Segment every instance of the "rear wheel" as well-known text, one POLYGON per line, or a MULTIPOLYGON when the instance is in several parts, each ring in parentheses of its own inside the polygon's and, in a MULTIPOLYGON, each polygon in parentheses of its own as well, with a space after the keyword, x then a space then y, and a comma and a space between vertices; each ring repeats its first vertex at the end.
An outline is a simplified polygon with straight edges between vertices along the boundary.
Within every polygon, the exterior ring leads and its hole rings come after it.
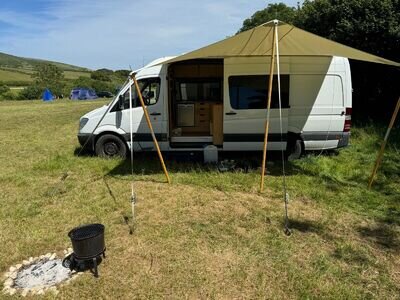
POLYGON ((98 139, 95 146, 95 154, 101 157, 118 157, 125 158, 127 153, 127 148, 124 142, 118 137, 112 134, 105 134, 98 139))
POLYGON ((292 138, 292 139, 288 141, 287 152, 287 157, 289 161, 299 159, 302 155, 304 152, 304 146, 303 142, 300 138, 296 137, 298 138, 292 138))

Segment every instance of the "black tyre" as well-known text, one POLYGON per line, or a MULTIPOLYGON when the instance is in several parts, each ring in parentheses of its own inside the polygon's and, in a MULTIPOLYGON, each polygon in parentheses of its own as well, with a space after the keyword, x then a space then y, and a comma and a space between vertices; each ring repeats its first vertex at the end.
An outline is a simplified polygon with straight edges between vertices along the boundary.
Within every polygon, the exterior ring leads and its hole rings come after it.
POLYGON ((105 134, 98 139, 95 146, 95 154, 101 157, 117 157, 126 158, 127 150, 127 148, 124 142, 118 137, 112 134, 105 134))
POLYGON ((298 138, 296 139, 292 139, 292 140, 288 142, 287 153, 287 158, 289 161, 298 159, 303 155, 304 151, 304 145, 302 140, 298 138))

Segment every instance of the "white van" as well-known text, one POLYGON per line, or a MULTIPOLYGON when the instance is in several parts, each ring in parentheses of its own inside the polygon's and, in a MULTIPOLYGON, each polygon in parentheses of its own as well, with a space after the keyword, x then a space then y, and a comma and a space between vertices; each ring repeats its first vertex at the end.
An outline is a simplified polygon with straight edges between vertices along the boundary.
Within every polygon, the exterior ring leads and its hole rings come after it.
MULTIPOLYGON (((136 76, 142 91, 158 142, 162 151, 202 151, 207 145, 215 145, 219 151, 261 151, 263 146, 264 128, 267 112, 267 99, 268 73, 270 61, 268 57, 245 57, 241 58, 209 59, 188 60, 169 64, 165 62, 172 58, 158 59, 137 72, 136 76)), ((287 150, 291 157, 299 157, 304 151, 311 150, 333 149, 348 145, 351 122, 352 94, 350 69, 348 59, 340 57, 281 57, 280 70, 283 128, 283 140, 280 133, 277 85, 277 76, 274 74, 268 144, 268 150, 287 150)), ((80 119, 78 138, 81 145, 88 145, 99 156, 124 156, 132 146, 134 151, 151 151, 155 150, 152 138, 134 88, 133 93, 132 114, 133 142, 130 138, 129 81, 108 105, 89 112, 80 119)))

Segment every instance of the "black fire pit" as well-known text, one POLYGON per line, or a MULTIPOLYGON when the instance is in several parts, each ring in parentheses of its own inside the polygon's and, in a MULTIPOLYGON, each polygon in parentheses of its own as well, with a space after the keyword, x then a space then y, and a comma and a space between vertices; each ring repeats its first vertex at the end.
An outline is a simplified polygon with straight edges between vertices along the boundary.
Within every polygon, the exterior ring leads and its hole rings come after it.
POLYGON ((105 254, 104 225, 100 224, 89 224, 73 228, 68 234, 72 243, 73 253, 63 259, 63 266, 71 270, 82 271, 89 269, 94 270, 95 277, 98 277, 97 265, 101 263, 102 255, 105 259, 105 254))

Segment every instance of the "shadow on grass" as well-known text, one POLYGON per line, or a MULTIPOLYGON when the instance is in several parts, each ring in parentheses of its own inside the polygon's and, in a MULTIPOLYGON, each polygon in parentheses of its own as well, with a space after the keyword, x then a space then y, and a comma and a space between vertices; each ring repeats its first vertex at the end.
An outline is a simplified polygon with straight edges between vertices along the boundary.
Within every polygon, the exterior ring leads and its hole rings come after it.
POLYGON ((385 250, 398 251, 400 250, 400 239, 399 234, 393 227, 382 222, 377 225, 373 227, 359 227, 357 230, 360 236, 365 239, 369 242, 385 250))
MULTIPOLYGON (((199 152, 163 152, 163 157, 168 171, 176 173, 197 172, 219 172, 218 164, 205 164, 203 161, 203 154, 200 150, 199 152)), ((231 170, 224 172, 236 172, 243 173, 259 171, 261 163, 261 153, 257 152, 228 152, 219 154, 219 161, 226 160, 233 160, 236 166, 231 170)), ((162 174, 163 172, 156 152, 143 152, 134 154, 133 168, 135 174, 149 175, 154 174, 162 174)), ((282 172, 280 151, 279 153, 268 153, 267 171, 269 176, 281 176, 282 172)), ((129 175, 131 171, 130 159, 127 158, 111 171, 108 175, 113 176, 129 175)), ((290 164, 290 162, 286 162, 286 175, 297 174, 297 169, 290 164)))
MULTIPOLYGON (((329 240, 330 241, 336 239, 326 231, 324 226, 320 223, 314 221, 308 220, 302 220, 289 218, 289 227, 294 233, 299 232, 304 234, 308 234, 312 233, 317 235, 325 240, 329 240)), ((284 226, 284 223, 282 223, 282 226, 284 226)))
POLYGON ((389 225, 396 225, 400 226, 400 210, 394 207, 390 207, 386 209, 385 217, 381 219, 381 222, 385 223, 389 225))
POLYGON ((290 219, 289 224, 290 224, 290 228, 299 231, 303 233, 313 233, 320 234, 323 232, 323 228, 321 224, 314 221, 306 220, 302 220, 290 219))
MULTIPOLYGON (((111 189, 105 176, 104 175, 103 180, 105 185, 110 196, 113 200, 116 205, 116 207, 121 207, 120 204, 115 195, 111 189)), ((124 223, 128 226, 129 232, 131 235, 133 232, 133 227, 129 222, 129 216, 128 216, 121 211, 119 211, 119 213, 124 223)))
MULTIPOLYGON (((205 164, 203 161, 203 151, 188 152, 183 150, 178 152, 163 152, 163 157, 168 170, 172 172, 204 172, 219 171, 217 164, 205 164)), ((219 162, 226 160, 233 160, 236 166, 232 169, 224 172, 259 172, 261 167, 262 151, 249 151, 243 152, 235 151, 233 152, 225 152, 219 153, 219 162)), ((162 174, 163 172, 156 152, 141 152, 139 153, 134 153, 134 173, 144 175, 162 174)), ((333 189, 339 189, 341 184, 351 185, 347 182, 339 181, 332 177, 315 173, 304 169, 289 161, 285 160, 285 174, 288 176, 302 174, 309 176, 318 176, 328 182, 333 189)), ((282 164, 280 151, 268 151, 267 156, 266 172, 270 176, 282 176, 282 164)), ((124 160, 107 175, 112 176, 122 176, 131 174, 130 157, 124 160)), ((74 151, 74 156, 90 157, 94 156, 93 152, 78 146, 74 151)), ((337 156, 339 151, 323 151, 321 155, 328 156, 337 156)), ((311 153, 309 155, 315 155, 311 153)))
POLYGON ((355 249, 353 246, 349 245, 344 245, 346 246, 337 247, 334 251, 332 255, 335 259, 341 260, 347 263, 359 265, 363 266, 371 263, 371 261, 366 253, 360 249, 360 250, 355 249))
POLYGON ((81 156, 86 157, 90 157, 94 156, 94 154, 92 150, 91 152, 88 148, 88 147, 83 148, 80 146, 78 147, 76 147, 73 154, 78 157, 81 156))

